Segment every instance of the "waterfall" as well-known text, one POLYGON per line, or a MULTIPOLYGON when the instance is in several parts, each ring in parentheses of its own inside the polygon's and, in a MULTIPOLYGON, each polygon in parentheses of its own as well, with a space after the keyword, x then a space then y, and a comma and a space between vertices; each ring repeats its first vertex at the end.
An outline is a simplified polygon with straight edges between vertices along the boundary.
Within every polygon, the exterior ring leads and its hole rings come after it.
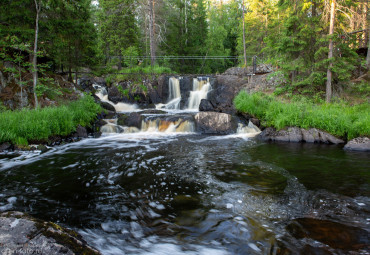
POLYGON ((198 77, 193 79, 193 91, 190 92, 190 95, 188 105, 188 109, 191 110, 199 110, 199 106, 202 99, 206 99, 208 93, 211 89, 211 87, 208 76, 207 78, 202 77, 198 77))
POLYGON ((250 121, 249 121, 247 126, 243 125, 245 124, 238 123, 237 134, 248 134, 249 136, 253 136, 257 135, 262 131, 250 121))
POLYGON ((170 109, 179 110, 180 108, 181 96, 180 85, 180 81, 178 78, 174 77, 170 77, 169 80, 169 93, 168 102, 165 104, 157 104, 156 107, 158 109, 170 109))
POLYGON ((174 121, 158 119, 150 119, 144 120, 142 121, 141 130, 143 132, 158 132, 171 133, 175 133, 194 132, 195 129, 194 124, 192 121, 186 120, 179 118, 178 120, 174 121))
POLYGON ((108 99, 108 94, 106 89, 105 88, 98 85, 93 85, 97 90, 98 91, 94 94, 103 102, 106 102, 110 104, 115 107, 116 112, 129 112, 138 109, 137 105, 135 104, 118 103, 116 104, 112 102, 108 99))

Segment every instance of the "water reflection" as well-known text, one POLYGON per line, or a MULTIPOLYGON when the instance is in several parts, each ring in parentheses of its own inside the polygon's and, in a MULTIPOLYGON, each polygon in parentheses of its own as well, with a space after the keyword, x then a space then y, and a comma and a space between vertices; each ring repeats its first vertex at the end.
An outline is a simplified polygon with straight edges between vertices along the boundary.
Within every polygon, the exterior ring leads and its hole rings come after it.
POLYGON ((368 234, 370 230, 369 172, 367 157, 362 154, 347 154, 335 146, 325 147, 316 145, 288 144, 268 144, 233 136, 206 136, 196 135, 142 134, 138 133, 106 136, 98 139, 87 139, 77 143, 63 146, 43 154, 4 158, 0 162, 0 210, 22 210, 42 219, 54 221, 78 230, 89 242, 104 254, 308 254, 344 254, 350 252, 365 254, 370 251, 368 234), (348 239, 343 233, 351 233, 348 239))

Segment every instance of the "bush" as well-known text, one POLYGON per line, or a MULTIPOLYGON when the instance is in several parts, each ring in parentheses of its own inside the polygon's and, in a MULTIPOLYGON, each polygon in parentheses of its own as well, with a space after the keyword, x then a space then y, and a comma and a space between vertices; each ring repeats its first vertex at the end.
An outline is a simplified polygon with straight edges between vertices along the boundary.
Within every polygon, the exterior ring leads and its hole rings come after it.
POLYGON ((71 103, 70 104, 57 107, 50 107, 34 110, 25 109, 16 111, 5 111, 0 114, 0 142, 12 142, 13 144, 25 146, 29 141, 38 140, 44 140, 53 135, 67 135, 75 131, 78 125, 84 126, 88 126, 95 117, 97 113, 101 111, 101 107, 94 102, 93 98, 89 96, 85 96, 79 100, 71 103))
POLYGON ((321 104, 315 104, 304 98, 300 101, 294 102, 283 102, 274 97, 265 95, 260 93, 249 94, 243 90, 235 97, 234 102, 235 107, 240 111, 249 113, 262 120, 265 126, 272 126, 278 129, 290 126, 295 126, 303 128, 317 128, 328 132, 332 134, 350 139, 360 136, 370 136, 370 104, 368 103, 352 106, 347 105, 343 103, 321 104))

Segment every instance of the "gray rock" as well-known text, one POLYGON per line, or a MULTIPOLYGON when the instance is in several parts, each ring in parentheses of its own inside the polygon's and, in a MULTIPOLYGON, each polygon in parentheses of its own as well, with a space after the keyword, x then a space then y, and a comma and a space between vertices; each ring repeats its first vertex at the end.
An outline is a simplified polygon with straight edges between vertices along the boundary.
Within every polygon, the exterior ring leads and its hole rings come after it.
POLYGON ((295 127, 289 127, 278 131, 274 128, 268 126, 259 136, 260 139, 266 141, 294 142, 322 143, 337 144, 344 143, 344 141, 330 134, 320 130, 313 128, 306 130, 301 128, 295 127))
POLYGON ((87 138, 88 137, 86 128, 81 126, 82 125, 78 125, 76 129, 76 133, 77 137, 83 138, 87 138))
POLYGON ((64 254, 70 255, 77 254, 100 254, 98 251, 88 245, 79 234, 71 230, 50 222, 45 222, 34 218, 20 212, 5 212, 0 215, 0 254, 42 254, 47 255, 51 254, 55 255, 64 254))
POLYGON ((111 104, 107 102, 102 102, 101 100, 100 104, 102 107, 103 108, 109 111, 111 111, 116 112, 115 107, 111 104))
POLYGON ((227 134, 234 133, 236 130, 237 126, 237 122, 235 118, 229 114, 224 113, 212 112, 199 112, 199 113, 195 115, 195 120, 198 132, 210 134, 227 134))
POLYGON ((117 124, 121 126, 125 126, 126 125, 126 121, 128 117, 128 115, 124 114, 119 114, 117 120, 117 124))
POLYGON ((343 150, 358 151, 369 152, 370 150, 370 139, 367 137, 358 137, 351 140, 344 146, 343 150))
POLYGON ((11 144, 7 142, 0 144, 0 151, 7 150, 11 148, 11 144))
POLYGON ((214 107, 210 101, 206 99, 202 99, 199 106, 199 111, 213 111, 214 109, 214 107))
POLYGON ((168 112, 156 109, 147 109, 149 110, 144 110, 137 113, 142 114, 165 114, 168 112))
POLYGON ((139 129, 141 128, 142 117, 139 113, 133 112, 128 116, 128 117, 125 122, 126 126, 133 127, 135 127, 139 129))
POLYGON ((277 131, 273 128, 271 127, 267 127, 259 136, 260 138, 265 141, 270 141, 291 142, 301 142, 303 137, 300 128, 295 127, 291 127, 277 131))
POLYGON ((41 153, 43 153, 49 150, 46 146, 41 144, 42 145, 38 145, 36 149, 41 151, 41 153))

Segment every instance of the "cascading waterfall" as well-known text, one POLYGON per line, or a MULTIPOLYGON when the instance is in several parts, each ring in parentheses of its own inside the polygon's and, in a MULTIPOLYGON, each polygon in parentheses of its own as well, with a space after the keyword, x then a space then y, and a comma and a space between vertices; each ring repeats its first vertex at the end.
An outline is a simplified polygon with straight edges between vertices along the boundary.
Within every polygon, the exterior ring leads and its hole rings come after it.
POLYGON ((174 77, 170 77, 169 80, 169 92, 168 103, 164 104, 157 104, 156 107, 158 109, 170 109, 179 110, 180 108, 181 95, 180 86, 180 81, 181 77, 179 78, 174 77))
POLYGON ((135 104, 118 103, 116 104, 112 102, 108 99, 108 94, 106 89, 105 88, 98 85, 93 85, 96 90, 97 88, 97 92, 95 94, 102 102, 106 102, 110 104, 114 107, 117 112, 129 112, 138 109, 137 105, 135 104))
POLYGON ((207 97, 208 92, 211 90, 211 86, 208 77, 199 77, 193 79, 193 91, 190 92, 190 95, 188 105, 188 109, 191 110, 199 110, 199 106, 202 99, 206 99, 207 97))
POLYGON ((241 123, 238 123, 237 134, 248 134, 250 136, 254 136, 259 134, 260 132, 261 134, 261 130, 250 121, 249 121, 247 126, 241 123))
POLYGON ((158 119, 150 119, 144 120, 142 121, 141 130, 143 132, 160 132, 171 133, 175 133, 182 132, 180 133, 189 132, 194 132, 195 130, 194 124, 192 121, 186 120, 179 118, 178 120, 174 121, 158 119))

